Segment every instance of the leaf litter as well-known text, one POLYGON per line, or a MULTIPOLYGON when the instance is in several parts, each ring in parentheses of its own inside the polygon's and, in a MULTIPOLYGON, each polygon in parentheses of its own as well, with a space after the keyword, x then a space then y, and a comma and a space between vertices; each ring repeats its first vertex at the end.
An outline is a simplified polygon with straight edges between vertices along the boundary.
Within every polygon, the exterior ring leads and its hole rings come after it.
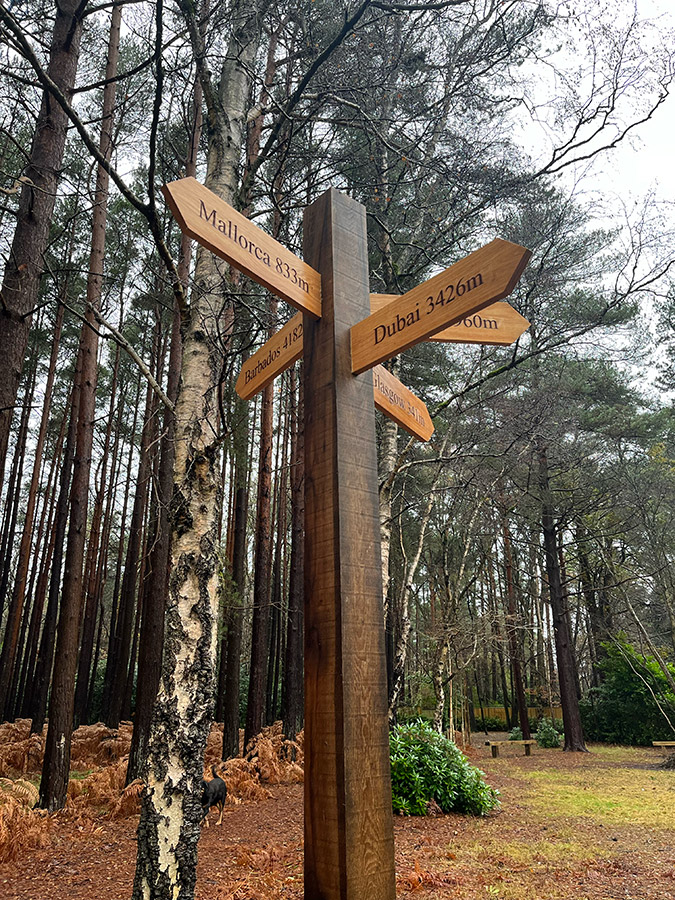
MULTIPOLYGON (((675 772, 659 769, 661 757, 650 749, 592 747, 588 755, 536 748, 530 758, 506 752, 494 761, 479 735, 467 755, 487 773, 489 783, 501 792, 502 810, 479 820, 454 814, 422 818, 394 818, 397 898, 415 896, 438 900, 614 900, 675 900, 675 772)), ((123 900, 130 896, 135 864, 135 834, 142 783, 124 784, 132 728, 128 722, 115 731, 99 724, 78 729, 73 743, 73 770, 66 809, 51 816, 35 809, 45 735, 30 735, 29 721, 0 725, 0 895, 7 900, 90 900, 92 894, 123 900)), ((302 774, 303 754, 302 734, 293 742, 286 740, 278 723, 265 731, 242 758, 221 763, 222 727, 214 726, 207 742, 205 773, 215 764, 229 785, 223 825, 203 830, 199 848, 197 900, 300 900, 303 896, 302 774)))

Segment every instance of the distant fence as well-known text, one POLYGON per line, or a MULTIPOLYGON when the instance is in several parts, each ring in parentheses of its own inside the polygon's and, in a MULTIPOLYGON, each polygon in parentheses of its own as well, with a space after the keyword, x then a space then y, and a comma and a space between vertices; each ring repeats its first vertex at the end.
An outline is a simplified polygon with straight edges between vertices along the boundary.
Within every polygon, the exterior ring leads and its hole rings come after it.
MULTIPOLYGON (((435 710, 433 708, 413 707, 401 707, 399 711, 403 719, 407 719, 415 717, 431 720, 433 719, 435 710)), ((537 707, 528 707, 528 718, 533 720, 537 719, 541 714, 548 719, 552 714, 554 719, 558 719, 562 720, 562 708, 555 706, 551 708, 547 706, 543 708, 537 707)), ((499 719, 505 723, 506 721, 506 714, 503 706, 499 707, 483 707, 483 713, 486 718, 499 719)), ((477 723, 481 723, 481 711, 479 707, 474 707, 474 712, 477 723)), ((517 721, 518 717, 518 713, 517 709, 512 709, 511 714, 512 720, 517 721)))
MULTIPOLYGON (((562 709, 555 706, 551 708, 547 707, 542 708, 528 707, 528 718, 535 719, 542 714, 546 717, 550 717, 552 712, 554 719, 562 719, 562 709)), ((504 707, 483 707, 483 713, 486 718, 498 718, 505 722, 506 718, 504 707)), ((474 711, 476 719, 480 721, 481 713, 481 709, 475 706, 474 711)), ((516 709, 510 711, 512 719, 517 719, 518 713, 516 709)))

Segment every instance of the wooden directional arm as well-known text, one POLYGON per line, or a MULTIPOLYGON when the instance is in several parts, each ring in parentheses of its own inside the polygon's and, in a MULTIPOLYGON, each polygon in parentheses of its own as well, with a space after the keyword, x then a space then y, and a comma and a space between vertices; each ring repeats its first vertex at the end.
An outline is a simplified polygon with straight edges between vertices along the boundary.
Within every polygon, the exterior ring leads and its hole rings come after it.
POLYGON ((500 239, 496 239, 402 296, 395 303, 389 304, 351 327, 352 372, 358 374, 391 357, 508 295, 516 285, 531 255, 530 251, 523 247, 500 239))
POLYGON ((164 185, 162 191, 168 204, 182 231, 278 296, 315 319, 321 316, 321 282, 319 273, 195 179, 186 178, 164 185))

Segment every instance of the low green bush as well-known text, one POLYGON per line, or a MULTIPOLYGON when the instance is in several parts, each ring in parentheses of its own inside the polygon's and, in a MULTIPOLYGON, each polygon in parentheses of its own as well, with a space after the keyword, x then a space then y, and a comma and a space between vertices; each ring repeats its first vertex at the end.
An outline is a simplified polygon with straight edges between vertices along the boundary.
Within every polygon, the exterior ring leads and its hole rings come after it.
POLYGON ((523 740, 523 734, 522 730, 519 726, 515 726, 510 731, 508 740, 510 741, 523 740))
POLYGON ((485 782, 483 772, 472 766, 455 744, 434 730, 429 723, 419 720, 396 726, 390 733, 390 749, 392 784, 392 799, 394 811, 409 815, 425 815, 430 801, 435 801, 444 813, 453 811, 480 816, 499 806, 498 793, 485 782))
POLYGON ((539 746, 543 748, 556 748, 560 747, 561 740, 560 735, 553 722, 549 719, 542 719, 534 736, 539 746))
POLYGON ((506 730, 506 724, 504 719, 498 716, 485 716, 483 720, 480 716, 476 716, 476 726, 481 729, 484 728, 490 731, 502 731, 506 730))

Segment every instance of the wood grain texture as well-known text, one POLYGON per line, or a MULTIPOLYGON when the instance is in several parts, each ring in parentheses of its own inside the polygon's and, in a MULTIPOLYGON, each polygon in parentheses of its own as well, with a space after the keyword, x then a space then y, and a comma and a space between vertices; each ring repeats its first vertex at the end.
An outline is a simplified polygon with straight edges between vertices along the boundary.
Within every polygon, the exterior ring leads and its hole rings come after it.
POLYGON ((299 310, 315 318, 321 315, 320 277, 317 272, 194 178, 189 177, 164 185, 161 190, 182 231, 278 296, 290 303, 299 310))
POLYGON ((435 429, 427 408, 423 401, 407 388, 390 372, 379 364, 373 370, 374 401, 377 408, 390 418, 394 420, 412 436, 425 442, 430 439, 435 429))
POLYGON ((305 898, 313 900, 395 900, 395 885, 380 552, 377 468, 372 375, 352 377, 348 329, 369 311, 365 208, 335 191, 328 191, 305 211, 305 258, 322 273, 323 316, 317 323, 305 317, 305 462, 306 494, 305 619, 305 898))
POLYGON ((300 358, 303 352, 303 315, 299 312, 275 334, 254 354, 244 362, 235 386, 238 396, 247 401, 260 391, 271 381, 300 358))
POLYGON ((353 326, 351 332, 352 371, 358 374, 389 358, 508 295, 516 285, 531 255, 530 251, 519 245, 500 239, 496 239, 400 297, 394 304, 389 304, 353 326))
MULTIPOLYGON (((473 343, 483 345, 507 346, 515 342, 530 326, 530 322, 506 302, 500 301, 488 305, 478 312, 430 336, 425 340, 452 343, 473 343)), ((400 295, 371 293, 371 312, 375 312, 399 299, 400 295)))

